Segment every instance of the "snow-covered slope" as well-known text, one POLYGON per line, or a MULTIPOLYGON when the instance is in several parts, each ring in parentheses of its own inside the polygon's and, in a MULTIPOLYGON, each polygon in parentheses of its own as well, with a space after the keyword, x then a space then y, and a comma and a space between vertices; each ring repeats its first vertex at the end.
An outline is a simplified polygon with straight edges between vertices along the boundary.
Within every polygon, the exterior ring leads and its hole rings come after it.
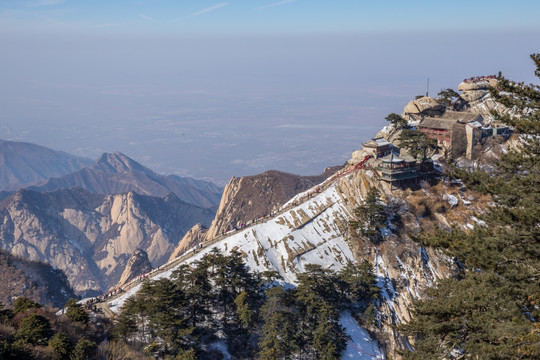
MULTIPOLYGON (((235 250, 242 253, 247 264, 254 271, 276 270, 282 276, 285 282, 294 285, 298 274, 302 272, 307 264, 318 264, 337 271, 349 261, 368 260, 374 267, 383 295, 383 300, 380 305, 380 330, 386 334, 385 345, 386 351, 392 353, 397 349, 409 346, 407 340, 395 331, 394 325, 410 318, 409 308, 412 300, 422 296, 426 287, 431 286, 436 279, 448 276, 452 263, 432 249, 424 249, 410 239, 408 233, 419 231, 424 221, 404 199, 422 196, 430 198, 440 197, 440 201, 446 202, 440 189, 424 190, 398 192, 391 192, 375 178, 370 170, 359 170, 339 178, 321 191, 316 193, 317 186, 289 202, 290 206, 274 217, 227 236, 210 245, 194 251, 192 256, 168 266, 148 275, 152 278, 170 277, 173 271, 182 263, 190 263, 196 261, 214 248, 226 253, 235 250), (402 224, 399 230, 390 225, 385 233, 386 237, 382 243, 376 244, 357 236, 348 226, 355 208, 360 204, 368 189, 373 186, 378 187, 402 224), (299 205, 293 206, 294 201, 299 205)), ((109 303, 110 309, 118 313, 123 303, 138 290, 139 284, 109 303)), ((463 202, 450 211, 473 212, 463 202)), ((437 214, 433 221, 440 219, 442 227, 447 221, 445 216, 437 214)))

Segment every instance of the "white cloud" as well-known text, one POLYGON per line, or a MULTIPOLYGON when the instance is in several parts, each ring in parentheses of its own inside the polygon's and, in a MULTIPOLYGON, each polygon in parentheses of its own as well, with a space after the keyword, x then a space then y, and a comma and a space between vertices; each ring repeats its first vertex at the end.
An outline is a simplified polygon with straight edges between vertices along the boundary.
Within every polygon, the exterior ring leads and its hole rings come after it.
POLYGON ((198 11, 184 17, 178 18, 170 21, 173 22, 178 21, 194 17, 199 16, 203 14, 211 12, 228 5, 230 4, 227 2, 223 2, 204 9, 198 11))
POLYGON ((260 9, 272 8, 273 7, 280 6, 296 2, 298 0, 284 0, 277 2, 273 3, 263 6, 260 7, 260 9))
POLYGON ((35 1, 28 2, 27 1, 26 6, 32 7, 36 7, 47 6, 56 5, 60 4, 64 2, 64 0, 37 0, 35 1))
POLYGON ((8 9, 0 12, 0 17, 9 20, 10 18, 16 21, 15 18, 21 19, 21 18, 30 20, 37 18, 48 21, 47 22, 60 24, 59 21, 51 17, 40 14, 39 12, 8 9))
POLYGON ((144 14, 139 14, 139 17, 146 20, 157 23, 159 23, 159 21, 151 17, 144 14))

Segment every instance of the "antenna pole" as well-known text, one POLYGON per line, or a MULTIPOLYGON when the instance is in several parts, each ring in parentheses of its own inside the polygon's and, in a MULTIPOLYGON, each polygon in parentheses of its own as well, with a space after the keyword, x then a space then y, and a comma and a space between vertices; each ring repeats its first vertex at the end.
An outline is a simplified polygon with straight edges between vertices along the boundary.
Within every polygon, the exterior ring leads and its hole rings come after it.
POLYGON ((427 78, 427 82, 426 97, 430 96, 429 95, 429 78, 427 78))

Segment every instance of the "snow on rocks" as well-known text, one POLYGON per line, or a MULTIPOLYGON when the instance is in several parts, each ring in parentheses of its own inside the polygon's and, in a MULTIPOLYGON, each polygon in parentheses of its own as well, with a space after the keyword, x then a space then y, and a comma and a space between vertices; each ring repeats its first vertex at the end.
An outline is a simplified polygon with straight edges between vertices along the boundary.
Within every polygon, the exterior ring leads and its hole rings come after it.
MULTIPOLYGON (((350 215, 334 183, 320 193, 316 193, 312 198, 280 214, 264 223, 257 224, 229 236, 212 245, 203 249, 183 263, 190 263, 195 262, 216 248, 224 253, 228 253, 234 249, 244 254, 244 259, 248 267, 253 271, 277 270, 286 283, 295 285, 297 278, 297 274, 304 271, 306 264, 318 264, 336 271, 340 270, 347 262, 354 260, 353 254, 343 235, 343 224, 349 219, 350 215)), ((141 285, 137 285, 118 298, 109 302, 109 306, 114 312, 119 312, 125 300, 137 292, 141 285)), ((151 278, 155 280, 165 277, 171 277, 172 273, 180 264, 151 278)))
POLYGON ((444 197, 449 203, 452 209, 453 208, 457 206, 459 202, 457 197, 453 195, 449 194, 445 194, 444 197))
POLYGON ((361 327, 351 314, 350 312, 342 312, 340 319, 340 325, 346 329, 345 332, 349 339, 347 339, 347 347, 342 355, 342 359, 353 359, 357 360, 368 359, 385 359, 377 341, 373 339, 365 329, 361 327))

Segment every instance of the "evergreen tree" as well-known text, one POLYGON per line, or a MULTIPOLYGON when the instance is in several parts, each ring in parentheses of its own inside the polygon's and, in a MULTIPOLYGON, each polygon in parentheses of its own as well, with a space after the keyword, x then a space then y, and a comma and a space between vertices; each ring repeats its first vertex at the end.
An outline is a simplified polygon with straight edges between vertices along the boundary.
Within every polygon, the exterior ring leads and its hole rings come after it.
POLYGON ((234 301, 241 291, 245 291, 252 299, 248 301, 253 302, 256 298, 260 297, 258 285, 259 281, 249 270, 243 261, 241 254, 233 250, 227 257, 220 254, 213 254, 212 259, 214 274, 213 273, 214 288, 213 286, 214 297, 222 310, 222 324, 226 327, 230 316, 235 308, 234 301))
POLYGON ((24 312, 28 309, 33 308, 41 308, 40 304, 26 297, 21 296, 16 299, 13 304, 13 311, 15 314, 24 312))
POLYGON ((416 159, 420 158, 422 162, 426 161, 428 152, 437 150, 441 147, 438 146, 437 140, 429 137, 424 133, 416 130, 408 129, 404 129, 401 134, 399 138, 400 142, 399 147, 406 149, 411 156, 416 159))
POLYGON ((336 274, 329 270, 323 269, 320 265, 308 264, 305 269, 305 272, 298 275, 298 285, 295 292, 295 296, 299 319, 298 323, 299 327, 297 339, 297 344, 308 352, 314 352, 317 357, 332 359, 339 358, 341 352, 345 347, 345 341, 338 334, 343 333, 344 329, 339 324, 339 313, 337 308, 342 301, 338 289, 336 274))
POLYGON ((63 332, 59 331, 52 337, 48 344, 54 351, 59 359, 67 359, 69 354, 72 350, 72 346, 69 340, 67 335, 63 332))
MULTIPOLYGON (((540 88, 535 85, 517 84, 499 76, 497 88, 492 89, 493 98, 517 112, 517 115, 507 114, 498 118, 513 126, 516 132, 520 133, 523 145, 519 151, 510 151, 502 156, 497 165, 497 172, 491 175, 480 171, 465 171, 455 168, 452 175, 463 179, 467 185, 492 195, 497 204, 484 218, 488 227, 467 233, 454 228, 449 234, 441 231, 420 236, 418 240, 425 244, 445 248, 448 253, 456 255, 464 267, 458 278, 444 280, 436 287, 429 291, 429 298, 415 305, 413 320, 403 328, 415 341, 415 352, 406 353, 406 358, 439 358, 453 356, 488 359, 536 359, 540 357, 540 328, 536 320, 539 316, 538 303, 540 296, 540 192, 540 88)), ((537 66, 536 75, 540 77, 540 55, 536 54, 531 56, 537 66)))
POLYGON ((137 304, 136 300, 132 297, 127 299, 123 307, 121 312, 116 319, 115 326, 113 331, 114 335, 120 338, 127 343, 129 339, 138 329, 137 323, 138 317, 137 308, 137 304))
POLYGON ((249 297, 248 293, 244 290, 235 298, 234 302, 236 306, 236 311, 238 315, 238 318, 241 324, 245 329, 249 329, 253 326, 254 322, 254 312, 250 304, 248 299, 249 297))
POLYGON ((450 88, 446 88, 448 89, 442 90, 438 93, 438 96, 437 101, 442 104, 446 106, 448 106, 452 104, 453 100, 458 98, 459 97, 459 93, 458 93, 454 90, 450 88))
POLYGON ((375 187, 371 187, 368 192, 363 204, 357 207, 354 212, 355 216, 355 220, 351 221, 350 224, 355 230, 360 230, 361 234, 365 236, 375 243, 380 243, 383 239, 380 230, 381 229, 387 226, 387 216, 384 205, 382 203, 380 197, 380 192, 375 187))
POLYGON ((185 294, 175 286, 171 280, 163 278, 156 281, 152 281, 140 291, 143 298, 147 303, 149 325, 156 337, 164 340, 164 346, 163 350, 166 354, 170 351, 175 352, 179 349, 191 349, 194 345, 192 340, 189 336, 193 330, 189 325, 183 314, 183 307, 185 304, 185 294))
POLYGON ((289 296, 284 288, 280 286, 275 286, 265 291, 266 299, 261 309, 261 312, 263 324, 262 329, 262 336, 259 343, 259 357, 264 360, 269 360, 286 359, 291 358, 292 354, 297 350, 296 335, 296 316, 290 307, 291 303, 289 296))
POLYGON ((368 261, 363 260, 357 265, 356 265, 350 261, 342 268, 338 274, 338 278, 343 289, 344 296, 346 296, 347 301, 353 304, 360 304, 363 309, 367 308, 369 303, 378 299, 380 295, 380 290, 377 285, 376 278, 371 265, 368 261))
POLYGON ((48 341, 52 334, 52 330, 48 319, 42 315, 36 314, 31 314, 22 320, 15 334, 15 338, 24 342, 29 343, 35 345, 46 345, 48 341))
POLYGON ((316 352, 316 357, 319 359, 336 360, 341 359, 341 353, 346 347, 346 342, 338 335, 344 332, 338 321, 339 314, 335 310, 330 304, 324 302, 320 304, 317 312, 320 319, 317 324, 313 332, 313 346, 316 352))
POLYGON ((401 116, 395 113, 390 113, 392 114, 387 115, 385 119, 387 121, 391 124, 397 129, 409 129, 410 127, 407 121, 401 116))
POLYGON ((97 347, 95 343, 85 338, 80 338, 74 348, 70 356, 70 360, 85 360, 91 358, 97 347))
POLYGON ((194 329, 199 324, 207 320, 211 313, 210 308, 211 300, 211 285, 206 261, 197 261, 192 268, 186 265, 182 266, 173 273, 173 278, 177 287, 184 292, 185 296, 184 315, 194 329))
POLYGON ((67 309, 66 311, 66 315, 69 319, 73 321, 78 322, 85 324, 87 324, 89 319, 88 315, 82 306, 78 303, 76 299, 70 299, 66 304, 67 309))

